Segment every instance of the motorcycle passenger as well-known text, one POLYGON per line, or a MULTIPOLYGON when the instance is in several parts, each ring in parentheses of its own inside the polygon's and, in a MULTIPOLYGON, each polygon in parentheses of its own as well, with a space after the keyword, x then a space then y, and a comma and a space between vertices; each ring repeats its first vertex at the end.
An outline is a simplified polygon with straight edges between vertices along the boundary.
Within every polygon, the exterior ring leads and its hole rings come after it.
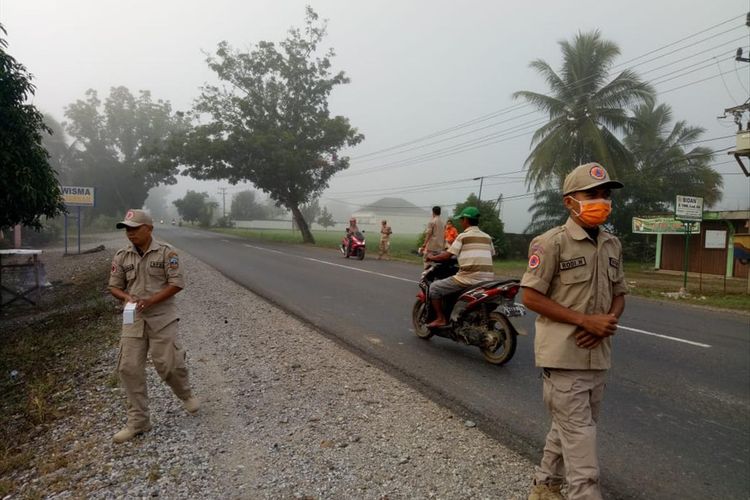
POLYGON ((445 262, 457 256, 459 270, 457 274, 444 279, 434 281, 430 286, 429 291, 431 303, 436 316, 435 320, 425 326, 429 328, 444 327, 447 323, 443 310, 442 298, 483 282, 494 279, 494 270, 492 262, 492 258, 495 252, 491 237, 478 228, 480 213, 476 207, 469 206, 465 208, 458 217, 462 231, 448 249, 436 255, 426 255, 424 260, 435 262, 445 262))

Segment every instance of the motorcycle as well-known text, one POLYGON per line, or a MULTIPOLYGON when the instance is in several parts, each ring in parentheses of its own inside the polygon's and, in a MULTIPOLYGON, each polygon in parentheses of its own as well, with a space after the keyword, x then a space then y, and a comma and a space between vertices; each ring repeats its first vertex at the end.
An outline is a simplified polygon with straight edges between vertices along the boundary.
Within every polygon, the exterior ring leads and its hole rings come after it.
POLYGON ((357 231, 350 235, 348 235, 343 238, 340 249, 345 258, 355 257, 359 260, 363 260, 365 256, 366 246, 365 238, 363 232, 357 231))
POLYGON ((520 283, 517 279, 488 281, 443 298, 442 303, 448 324, 442 327, 430 328, 426 327, 435 317, 429 297, 429 287, 433 281, 455 275, 459 268, 454 260, 448 262, 434 263, 422 273, 416 302, 413 307, 412 318, 415 334, 419 337, 426 340, 435 335, 478 347, 482 352, 486 361, 496 365, 502 365, 510 361, 516 351, 517 335, 528 335, 520 324, 520 320, 526 313, 526 309, 523 305, 515 303, 514 299, 520 288, 520 283))

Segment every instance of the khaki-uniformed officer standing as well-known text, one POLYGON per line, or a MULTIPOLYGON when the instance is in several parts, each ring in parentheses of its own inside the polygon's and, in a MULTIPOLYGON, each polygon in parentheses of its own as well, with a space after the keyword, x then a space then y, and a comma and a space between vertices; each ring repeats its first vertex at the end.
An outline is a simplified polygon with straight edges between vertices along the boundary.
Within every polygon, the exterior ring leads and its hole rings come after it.
POLYGON ((426 228, 423 246, 420 248, 419 252, 423 257, 424 268, 426 268, 432 265, 427 259, 427 255, 436 255, 442 252, 445 246, 444 235, 444 224, 441 218, 441 206, 434 206, 432 209, 432 218, 428 223, 426 228))
POLYGON ((378 259, 382 259, 384 255, 387 260, 389 257, 390 240, 392 233, 391 227, 387 225, 387 220, 382 220, 381 223, 379 250, 378 259))
POLYGON ((566 223, 535 238, 530 245, 528 267, 521 281, 524 292, 524 304, 539 315, 536 321, 535 350, 536 365, 543 369, 543 398, 552 418, 541 463, 536 472, 529 500, 561 499, 560 489, 565 478, 568 484, 568 499, 601 499, 596 441, 596 429, 605 383, 605 376, 611 364, 611 336, 616 332, 618 319, 623 312, 627 290, 624 279, 621 244, 616 237, 600 228, 611 212, 610 189, 623 187, 620 182, 612 180, 601 164, 589 163, 576 168, 564 179, 563 202, 570 215, 566 223))
POLYGON ((146 379, 146 359, 149 352, 157 372, 182 402, 186 410, 193 415, 199 410, 199 402, 192 394, 189 384, 185 353, 176 341, 178 316, 173 296, 185 287, 178 255, 169 245, 157 242, 152 237, 153 223, 151 217, 143 210, 129 210, 123 221, 117 224, 118 229, 125 228, 127 237, 132 245, 118 251, 113 260, 109 284, 110 293, 118 299, 136 304, 135 321, 131 324, 123 324, 117 370, 128 399, 127 426, 114 435, 114 442, 121 443, 151 429, 148 406, 146 379))

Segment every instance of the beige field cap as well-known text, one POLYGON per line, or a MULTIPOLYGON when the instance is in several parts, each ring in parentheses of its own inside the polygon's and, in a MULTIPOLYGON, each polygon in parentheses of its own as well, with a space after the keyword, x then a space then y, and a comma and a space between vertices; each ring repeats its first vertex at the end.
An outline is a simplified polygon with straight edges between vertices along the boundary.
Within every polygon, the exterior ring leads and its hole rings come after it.
POLYGON ((592 188, 601 186, 618 189, 625 187, 622 183, 618 181, 610 179, 609 175, 605 169, 599 163, 587 163, 577 167, 566 176, 563 186, 563 196, 579 191, 584 191, 592 188))
POLYGON ((150 215, 146 211, 142 210, 135 209, 131 209, 127 211, 127 212, 123 221, 117 223, 116 225, 117 229, 121 229, 127 227, 138 227, 145 224, 153 226, 153 221, 150 215))

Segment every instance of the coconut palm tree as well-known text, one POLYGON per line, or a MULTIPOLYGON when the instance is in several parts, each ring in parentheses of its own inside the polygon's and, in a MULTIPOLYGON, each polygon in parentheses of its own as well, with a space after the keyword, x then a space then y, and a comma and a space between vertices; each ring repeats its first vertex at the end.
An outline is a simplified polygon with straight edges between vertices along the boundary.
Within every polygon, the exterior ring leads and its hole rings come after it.
POLYGON ((629 123, 628 109, 639 104, 651 102, 654 94, 653 89, 632 71, 627 69, 610 79, 614 59, 621 53, 615 43, 603 39, 598 31, 577 34, 571 42, 559 41, 563 55, 563 64, 558 74, 546 61, 539 59, 529 64, 544 77, 551 90, 549 95, 528 91, 518 91, 512 95, 517 99, 523 99, 549 115, 550 121, 536 131, 532 139, 532 150, 527 160, 527 184, 535 189, 558 187, 565 175, 577 165, 594 160, 604 165, 615 177, 619 168, 630 161, 629 153, 615 134, 625 130, 629 123))
POLYGON ((710 165, 714 154, 710 148, 695 146, 704 132, 703 128, 690 126, 684 121, 679 121, 672 125, 672 110, 667 104, 642 104, 635 111, 631 127, 623 142, 634 157, 629 169, 623 172, 622 180, 630 186, 628 200, 634 202, 641 212, 652 211, 667 211, 675 201, 676 195, 688 195, 702 197, 707 207, 720 201, 722 194, 723 178, 710 165))

